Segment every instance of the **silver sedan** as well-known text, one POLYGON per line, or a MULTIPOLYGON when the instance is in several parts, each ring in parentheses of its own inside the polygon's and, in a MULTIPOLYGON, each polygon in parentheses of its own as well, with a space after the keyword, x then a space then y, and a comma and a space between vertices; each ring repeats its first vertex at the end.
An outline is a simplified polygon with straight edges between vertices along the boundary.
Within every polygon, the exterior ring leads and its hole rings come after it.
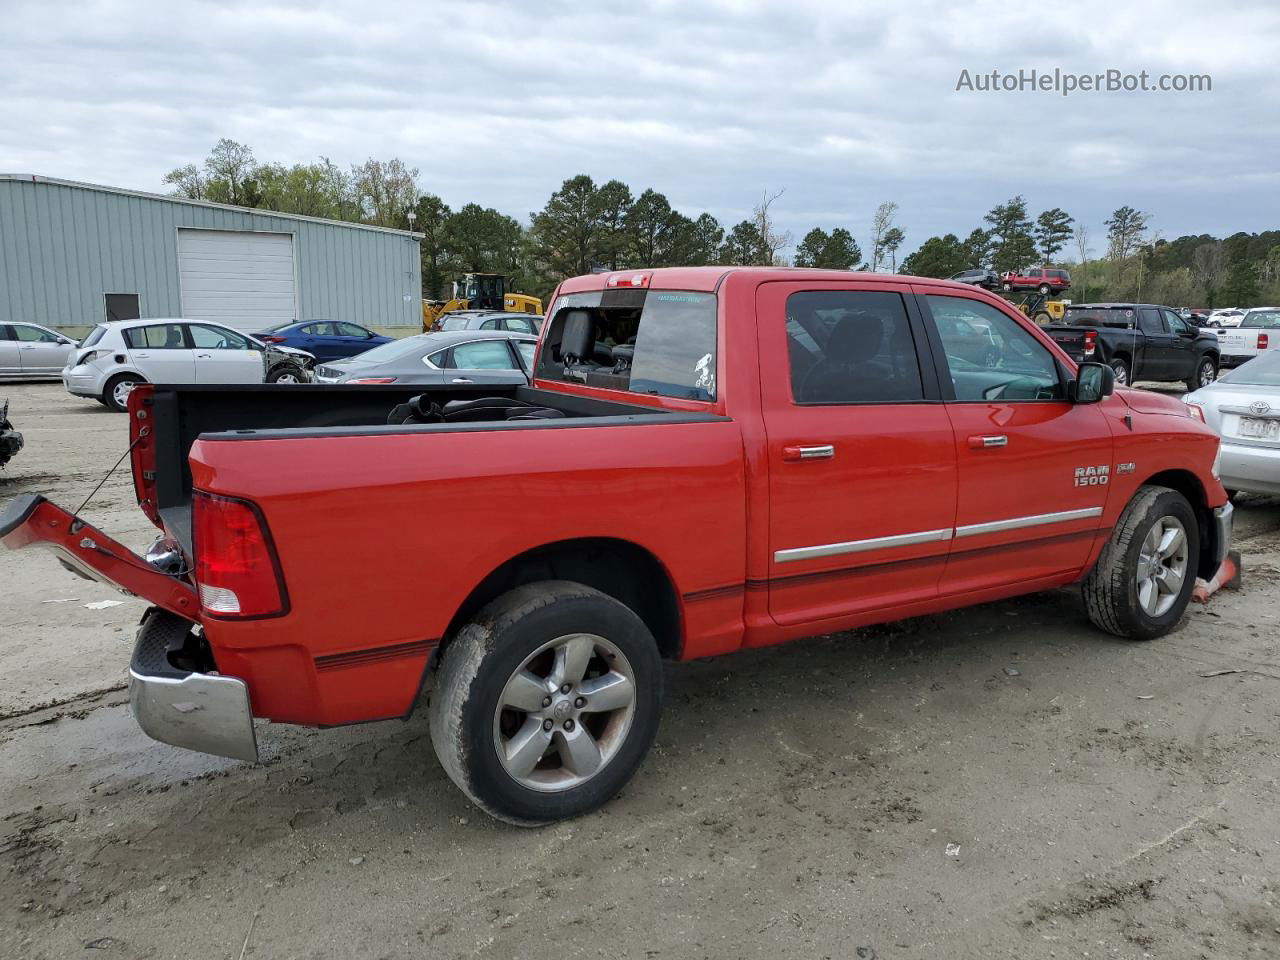
POLYGON ((1184 402, 1200 409, 1207 424, 1217 431, 1222 439, 1220 465, 1220 480, 1227 490, 1280 495, 1280 349, 1264 353, 1223 376, 1217 381, 1184 396, 1184 402))
POLYGON ((342 384, 389 384, 439 385, 444 384, 524 385, 532 368, 537 337, 502 331, 462 330, 421 334, 392 341, 347 359, 327 362, 316 369, 315 380, 319 383, 342 384))
POLYGON ((76 341, 43 326, 26 322, 0 322, 0 379, 59 378, 69 356, 75 347, 76 341))

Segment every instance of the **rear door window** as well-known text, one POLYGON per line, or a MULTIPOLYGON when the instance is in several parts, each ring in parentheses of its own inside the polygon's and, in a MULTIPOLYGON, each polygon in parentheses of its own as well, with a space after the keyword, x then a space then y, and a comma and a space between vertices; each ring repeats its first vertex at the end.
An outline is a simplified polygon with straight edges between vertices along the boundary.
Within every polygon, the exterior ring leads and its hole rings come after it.
POLYGON ((457 345, 452 350, 449 368, 469 370, 508 370, 515 369, 513 357, 504 340, 487 340, 457 345))
POLYGON ((126 341, 131 349, 188 349, 182 326, 175 324, 159 324, 132 328, 124 331, 126 341))
POLYGON ((901 294, 869 291, 814 291, 794 293, 788 299, 786 325, 792 396, 797 404, 833 404, 923 401, 924 393, 916 347, 901 294))
POLYGON ((1139 308, 1139 322, 1141 331, 1145 334, 1154 335, 1162 335, 1167 332, 1159 311, 1152 308, 1139 308))
POLYGON ((538 377, 545 380, 580 383, 596 387, 689 400, 710 401, 716 397, 716 297, 713 293, 667 290, 620 289, 573 294, 559 298, 553 306, 551 323, 539 356, 538 377))

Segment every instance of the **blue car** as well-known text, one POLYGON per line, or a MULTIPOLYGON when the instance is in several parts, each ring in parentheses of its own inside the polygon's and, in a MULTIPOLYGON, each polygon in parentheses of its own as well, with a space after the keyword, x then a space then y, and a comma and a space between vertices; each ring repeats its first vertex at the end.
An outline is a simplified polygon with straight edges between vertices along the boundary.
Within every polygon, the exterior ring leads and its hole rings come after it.
POLYGON ((270 343, 300 349, 311 353, 320 361, 343 359, 359 354, 382 344, 391 342, 392 338, 380 335, 354 323, 328 320, 311 320, 280 325, 266 329, 257 335, 260 340, 270 343))

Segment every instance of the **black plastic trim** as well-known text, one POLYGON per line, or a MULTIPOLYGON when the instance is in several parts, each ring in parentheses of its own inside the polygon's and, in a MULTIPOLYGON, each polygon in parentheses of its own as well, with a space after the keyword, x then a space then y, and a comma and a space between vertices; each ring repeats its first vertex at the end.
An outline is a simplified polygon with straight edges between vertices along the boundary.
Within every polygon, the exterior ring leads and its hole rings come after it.
POLYGON ((22 494, 11 499, 0 512, 0 537, 6 536, 24 524, 32 514, 47 499, 41 494, 22 494))

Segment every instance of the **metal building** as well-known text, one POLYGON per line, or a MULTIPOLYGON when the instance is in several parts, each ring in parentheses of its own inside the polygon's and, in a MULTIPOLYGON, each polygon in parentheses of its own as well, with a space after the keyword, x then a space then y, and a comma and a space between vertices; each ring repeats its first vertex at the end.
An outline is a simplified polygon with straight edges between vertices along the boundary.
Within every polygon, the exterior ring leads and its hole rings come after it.
POLYGON ((213 320, 250 332, 293 320, 322 319, 350 320, 378 330, 421 328, 419 235, 397 230, 231 206, 29 175, 0 174, 0 320, 31 321, 77 335, 103 320, 145 317, 180 317, 213 320))

